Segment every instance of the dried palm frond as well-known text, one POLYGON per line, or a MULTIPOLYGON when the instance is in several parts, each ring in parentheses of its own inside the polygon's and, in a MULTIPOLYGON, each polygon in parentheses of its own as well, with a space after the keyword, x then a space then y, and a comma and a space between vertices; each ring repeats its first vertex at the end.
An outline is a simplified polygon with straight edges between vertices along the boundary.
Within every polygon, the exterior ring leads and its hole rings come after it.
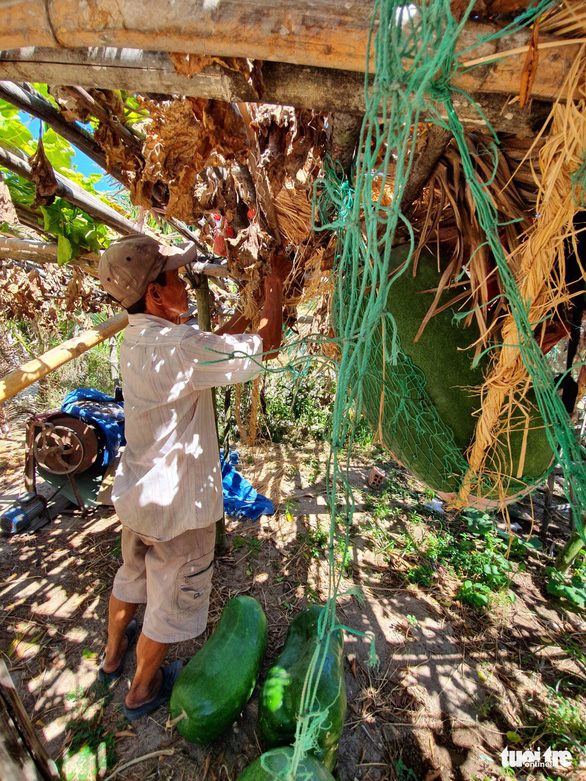
POLYGON ((295 186, 294 182, 288 177, 274 201, 279 229, 286 242, 295 246, 301 245, 308 237, 312 230, 312 213, 311 194, 303 187, 295 186))
MULTIPOLYGON (((535 327, 554 318, 563 307, 571 303, 572 295, 565 284, 565 260, 567 241, 573 242, 576 250, 576 228, 573 220, 580 207, 576 194, 575 173, 582 165, 586 156, 586 104, 569 99, 565 104, 557 102, 552 109, 549 135, 539 154, 539 193, 536 207, 539 215, 521 245, 513 251, 519 268, 518 281, 519 291, 528 308, 529 320, 535 327)), ((509 314, 502 327, 502 346, 481 392, 482 407, 475 434, 475 439, 468 455, 469 471, 463 484, 462 497, 463 501, 474 482, 479 482, 487 464, 494 460, 497 439, 509 424, 513 409, 525 395, 529 386, 529 375, 518 346, 522 341, 514 318, 509 314)), ((568 78, 568 95, 573 95, 576 83, 582 77, 586 61, 583 51, 568 78)))
MULTIPOLYGON (((423 323, 417 338, 435 313, 442 293, 464 274, 469 279, 471 291, 470 298, 466 305, 469 312, 466 325, 476 320, 480 334, 477 351, 484 347, 493 333, 494 325, 505 310, 505 303, 499 295, 501 287, 495 264, 476 214, 476 207, 462 167, 458 150, 451 144, 441 158, 428 184, 414 208, 411 218, 421 248, 426 246, 438 255, 442 254, 441 277, 434 301, 423 323)), ((511 257, 512 271, 516 271, 514 250, 519 246, 532 223, 538 189, 532 167, 541 143, 532 146, 529 140, 507 135, 500 136, 498 147, 488 134, 475 131, 467 135, 467 142, 479 179, 485 181, 499 217, 501 241, 511 257)))
POLYGON ((567 37, 581 37, 586 36, 586 7, 583 0, 563 0, 558 6, 545 16, 540 22, 540 30, 545 33, 567 37))

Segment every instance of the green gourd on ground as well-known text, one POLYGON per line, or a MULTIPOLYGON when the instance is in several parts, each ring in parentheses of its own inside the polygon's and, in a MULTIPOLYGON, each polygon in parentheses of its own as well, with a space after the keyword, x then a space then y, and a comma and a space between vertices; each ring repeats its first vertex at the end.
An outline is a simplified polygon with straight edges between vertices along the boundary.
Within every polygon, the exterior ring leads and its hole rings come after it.
POLYGON ((177 723, 177 729, 188 740, 198 743, 207 743, 225 732, 237 718, 252 694, 266 650, 267 638, 267 621, 260 604, 251 596, 239 596, 227 602, 213 634, 183 669, 174 685, 170 701, 170 708, 172 719, 185 714, 177 723))
MULTIPOLYGON (((459 326, 457 305, 449 306, 450 299, 467 288, 465 284, 442 293, 437 309, 446 308, 431 318, 417 342, 416 336, 434 298, 441 274, 437 258, 425 249, 420 256, 415 278, 410 267, 395 279, 389 291, 385 310, 394 317, 400 349, 397 363, 383 362, 383 337, 382 328, 366 363, 367 370, 363 375, 362 409, 373 430, 381 432, 384 443, 398 460, 432 489, 449 494, 457 493, 467 468, 465 455, 473 440, 478 411, 481 405, 479 390, 489 369, 489 355, 484 355, 474 366, 472 346, 480 336, 475 322, 469 327, 459 326)), ((491 472, 504 476, 504 494, 510 497, 545 476, 553 458, 543 421, 530 390, 523 402, 514 409, 509 430, 500 437, 497 446, 487 460, 489 478, 479 491, 485 499, 495 500, 499 497, 490 476, 491 472)), ((393 267, 398 268, 408 259, 410 249, 407 244, 392 250, 393 267)), ((385 346, 388 354, 390 336, 387 328, 385 346)))
MULTIPOLYGON (((287 773, 293 754, 293 747, 280 747, 271 750, 260 756, 239 775, 237 781, 288 781, 287 773)), ((313 757, 305 756, 301 761, 297 769, 297 777, 306 781, 334 781, 333 777, 323 764, 313 757)))
MULTIPOLYGON (((293 744, 297 722, 300 712, 302 694, 309 665, 318 642, 318 620, 324 608, 318 605, 313 605, 297 615, 291 623, 283 651, 272 666, 261 689, 259 708, 259 725, 263 739, 268 747, 293 744)), ((339 741, 346 713, 346 691, 343 664, 343 633, 338 629, 330 634, 324 663, 316 690, 316 700, 313 710, 327 711, 327 717, 317 736, 318 747, 312 752, 328 770, 332 770, 336 762, 339 741)))

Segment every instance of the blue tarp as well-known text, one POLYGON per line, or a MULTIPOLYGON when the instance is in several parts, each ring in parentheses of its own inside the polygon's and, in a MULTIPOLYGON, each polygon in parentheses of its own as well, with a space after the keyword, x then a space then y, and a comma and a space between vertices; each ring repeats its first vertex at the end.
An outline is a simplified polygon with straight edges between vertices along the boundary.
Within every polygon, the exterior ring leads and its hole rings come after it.
POLYGON ((275 512, 272 502, 267 498, 259 494, 246 479, 236 471, 234 464, 238 462, 238 454, 232 450, 229 460, 222 460, 222 472, 224 508, 227 515, 245 518, 251 520, 256 520, 262 515, 271 515, 275 512))
POLYGON ((101 465, 106 466, 112 462, 120 446, 125 443, 124 434, 124 413, 122 403, 116 402, 114 398, 92 388, 80 388, 68 393, 61 407, 62 411, 95 424, 100 430, 104 436, 104 447, 101 465))

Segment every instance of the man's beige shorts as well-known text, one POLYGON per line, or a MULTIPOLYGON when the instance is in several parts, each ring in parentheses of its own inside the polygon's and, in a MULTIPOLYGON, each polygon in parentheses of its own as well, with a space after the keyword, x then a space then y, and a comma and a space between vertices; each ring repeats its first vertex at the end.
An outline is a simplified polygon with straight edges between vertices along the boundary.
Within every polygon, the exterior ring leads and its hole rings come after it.
POLYGON ((122 532, 122 556, 123 562, 114 579, 113 594, 119 600, 131 603, 147 603, 142 630, 147 637, 160 643, 171 643, 191 639, 202 633, 206 627, 212 576, 215 539, 215 524, 201 529, 190 530, 168 541, 154 542, 124 528, 122 532))

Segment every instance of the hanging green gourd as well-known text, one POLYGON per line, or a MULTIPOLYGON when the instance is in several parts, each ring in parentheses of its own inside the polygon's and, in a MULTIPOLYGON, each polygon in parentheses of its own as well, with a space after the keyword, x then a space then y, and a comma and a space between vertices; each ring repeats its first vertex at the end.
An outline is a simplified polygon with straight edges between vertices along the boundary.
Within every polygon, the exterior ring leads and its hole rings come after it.
MULTIPOLYGON (((398 461, 436 492, 448 499, 459 493, 468 468, 466 454, 474 438, 478 411, 481 405, 479 390, 488 371, 489 359, 487 353, 474 364, 472 346, 479 338, 478 326, 461 327, 457 305, 449 305, 455 296, 454 289, 445 289, 435 312, 416 341, 421 324, 432 304, 440 278, 437 258, 424 249, 419 258, 416 277, 410 267, 395 277, 388 294, 385 311, 394 319, 398 350, 396 364, 390 359, 393 330, 391 324, 384 320, 363 365, 367 367, 362 376, 362 409, 372 428, 398 461)), ((470 503, 490 503, 513 498, 544 478, 553 458, 543 421, 530 390, 522 400, 512 405, 512 411, 486 461, 483 481, 469 498, 470 503)), ((409 259, 410 245, 403 245, 392 249, 392 267, 398 269, 409 259)), ((466 291, 465 283, 456 289, 459 294, 466 291)))

